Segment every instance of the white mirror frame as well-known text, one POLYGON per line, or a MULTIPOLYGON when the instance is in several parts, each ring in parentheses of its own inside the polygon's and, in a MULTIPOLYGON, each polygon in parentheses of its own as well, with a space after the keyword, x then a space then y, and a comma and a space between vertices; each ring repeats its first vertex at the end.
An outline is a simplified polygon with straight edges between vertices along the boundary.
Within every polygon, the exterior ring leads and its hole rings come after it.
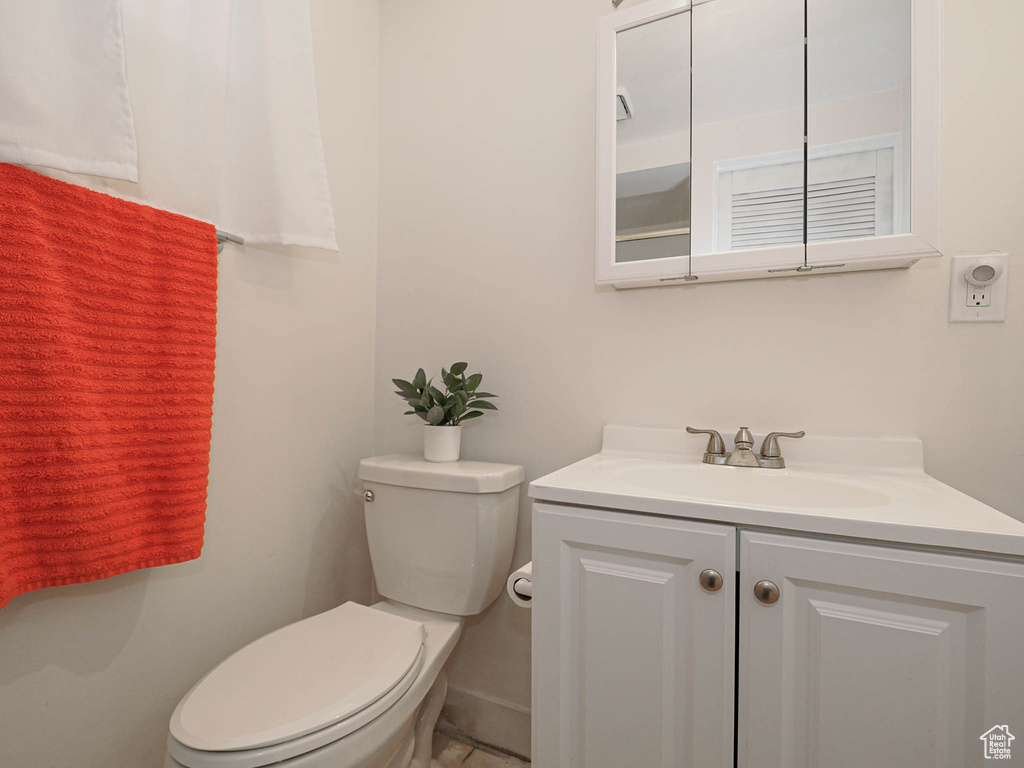
POLYGON ((941 0, 912 0, 911 161, 911 233, 825 242, 619 263, 615 262, 616 178, 616 37, 619 32, 685 11, 710 0, 652 0, 601 18, 598 22, 597 99, 597 170, 596 283, 624 288, 680 284, 694 285, 709 282, 910 267, 920 259, 939 257, 939 209, 940 203, 939 142, 941 74, 941 0))

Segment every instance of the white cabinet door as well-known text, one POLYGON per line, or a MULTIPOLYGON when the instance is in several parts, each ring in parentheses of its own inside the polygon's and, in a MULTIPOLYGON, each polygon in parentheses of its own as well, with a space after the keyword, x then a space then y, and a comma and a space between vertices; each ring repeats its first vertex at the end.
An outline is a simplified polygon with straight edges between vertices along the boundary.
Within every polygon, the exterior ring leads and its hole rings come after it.
POLYGON ((644 515, 535 504, 533 526, 533 765, 537 768, 626 768, 730 768, 733 764, 735 624, 735 531, 732 527, 644 515), (717 592, 702 589, 699 576, 704 568, 717 570, 725 581, 717 592))
POLYGON ((740 768, 851 768, 869 767, 942 768, 988 765, 981 736, 997 725, 1024 739, 1024 565, 924 552, 742 531, 740 561, 738 761, 740 768), (757 601, 752 588, 760 580, 771 580, 781 590, 778 602, 770 605, 757 601))

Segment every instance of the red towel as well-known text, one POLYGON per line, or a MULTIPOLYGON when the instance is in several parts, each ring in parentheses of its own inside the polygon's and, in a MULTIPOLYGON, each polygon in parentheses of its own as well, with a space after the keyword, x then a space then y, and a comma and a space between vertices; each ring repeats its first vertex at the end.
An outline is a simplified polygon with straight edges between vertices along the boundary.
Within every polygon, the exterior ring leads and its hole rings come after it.
POLYGON ((0 164, 0 608, 18 594, 45 587, 91 581, 138 569, 197 559, 202 550, 208 476, 215 352, 217 251, 214 226, 63 183, 16 166, 0 164))

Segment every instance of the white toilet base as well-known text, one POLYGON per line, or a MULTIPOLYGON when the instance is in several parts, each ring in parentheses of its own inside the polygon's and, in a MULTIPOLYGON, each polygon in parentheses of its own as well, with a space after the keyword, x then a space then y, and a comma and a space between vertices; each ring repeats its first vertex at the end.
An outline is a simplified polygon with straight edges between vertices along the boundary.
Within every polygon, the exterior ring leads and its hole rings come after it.
POLYGON ((430 768, 434 763, 432 759, 432 743, 434 730, 447 694, 447 676, 446 671, 442 669, 424 700, 419 713, 414 731, 414 752, 408 768, 430 768))

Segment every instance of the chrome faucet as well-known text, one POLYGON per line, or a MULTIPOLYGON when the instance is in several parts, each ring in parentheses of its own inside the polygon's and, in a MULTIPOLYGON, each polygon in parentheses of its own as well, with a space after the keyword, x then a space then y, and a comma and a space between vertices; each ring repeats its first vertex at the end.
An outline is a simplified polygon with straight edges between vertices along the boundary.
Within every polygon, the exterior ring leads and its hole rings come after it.
POLYGON ((771 432, 764 438, 759 453, 754 453, 752 449, 754 440, 752 435, 747 427, 741 427, 734 437, 734 449, 730 454, 726 454, 723 439, 718 431, 686 427, 686 431, 691 434, 709 434, 709 441, 702 460, 706 464, 742 467, 771 468, 780 469, 785 467, 785 462, 780 452, 778 441, 779 437, 800 438, 806 436, 804 431, 791 433, 779 432, 771 432))

